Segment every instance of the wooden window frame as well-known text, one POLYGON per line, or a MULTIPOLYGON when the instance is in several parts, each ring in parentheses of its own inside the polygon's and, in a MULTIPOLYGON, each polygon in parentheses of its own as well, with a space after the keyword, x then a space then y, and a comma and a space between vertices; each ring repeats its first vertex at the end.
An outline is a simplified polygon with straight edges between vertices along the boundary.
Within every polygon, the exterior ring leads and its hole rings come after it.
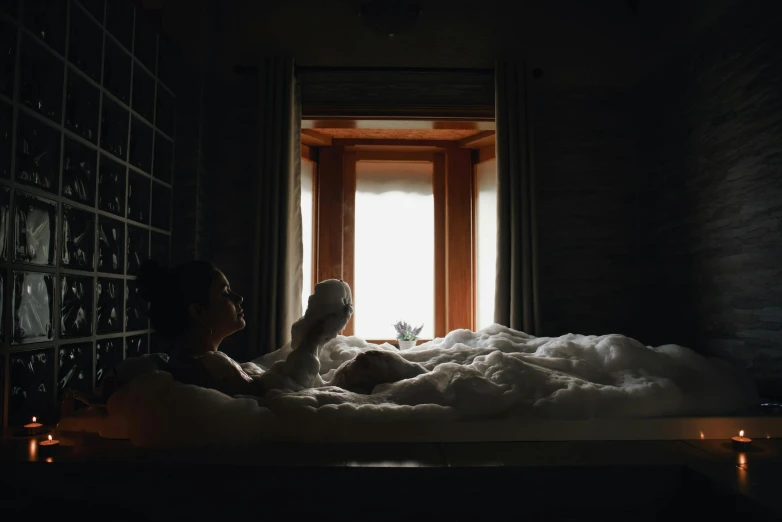
MULTIPOLYGON (((314 181, 313 268, 314 282, 334 278, 343 280, 350 285, 356 299, 354 284, 354 257, 356 166, 357 161, 425 161, 433 163, 433 188, 435 212, 435 278, 434 285, 435 337, 441 337, 453 330, 463 328, 474 330, 476 322, 475 297, 475 190, 474 149, 462 148, 458 142, 405 140, 393 144, 383 140, 361 140, 333 139, 329 145, 308 147, 310 156, 316 165, 314 181)), ((342 334, 350 336, 354 334, 354 322, 352 317, 342 334)), ((396 343, 396 339, 370 339, 372 343, 396 343)))

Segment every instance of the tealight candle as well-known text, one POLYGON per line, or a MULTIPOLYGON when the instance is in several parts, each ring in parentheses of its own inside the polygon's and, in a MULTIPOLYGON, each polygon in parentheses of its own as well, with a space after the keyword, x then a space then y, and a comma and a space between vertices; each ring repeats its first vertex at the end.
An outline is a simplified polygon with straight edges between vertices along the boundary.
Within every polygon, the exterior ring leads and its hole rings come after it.
POLYGON ((24 429, 25 428, 28 435, 34 435, 39 432, 43 425, 40 423, 36 422, 36 417, 32 417, 32 422, 24 425, 24 429))
POLYGON ((732 437, 732 446, 734 450, 739 451, 743 451, 747 449, 753 440, 747 437, 744 437, 744 430, 740 430, 738 437, 732 437))
POLYGON ((48 435, 48 440, 46 440, 39 442, 39 446, 42 452, 46 451, 47 452, 53 452, 59 446, 60 442, 59 440, 53 440, 52 435, 48 435))

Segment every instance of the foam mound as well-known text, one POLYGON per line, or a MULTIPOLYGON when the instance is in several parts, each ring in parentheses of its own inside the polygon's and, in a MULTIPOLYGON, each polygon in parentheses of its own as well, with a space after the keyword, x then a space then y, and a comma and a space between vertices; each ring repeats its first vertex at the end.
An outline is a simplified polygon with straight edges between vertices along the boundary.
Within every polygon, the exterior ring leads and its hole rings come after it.
MULTIPOLYGON (((520 418, 577 419, 606 418, 632 418, 691 415, 720 415, 746 411, 759 401, 750 377, 723 360, 704 357, 676 344, 651 347, 619 334, 592 336, 570 334, 559 337, 536 337, 495 324, 480 331, 459 330, 401 353, 389 344, 375 345, 355 337, 338 336, 320 348, 320 374, 325 386, 296 391, 273 390, 260 397, 227 397, 222 393, 177 383, 164 371, 151 372, 134 379, 109 401, 109 414, 124 416, 132 440, 143 445, 170 445, 186 436, 190 445, 243 444, 258 440, 285 437, 285 427, 305 422, 372 423, 520 418), (371 393, 359 394, 331 385, 337 368, 370 349, 394 352, 407 361, 422 365, 428 372, 401 381, 377 385, 371 393)), ((249 373, 261 374, 289 355, 290 345, 241 366, 249 373)))

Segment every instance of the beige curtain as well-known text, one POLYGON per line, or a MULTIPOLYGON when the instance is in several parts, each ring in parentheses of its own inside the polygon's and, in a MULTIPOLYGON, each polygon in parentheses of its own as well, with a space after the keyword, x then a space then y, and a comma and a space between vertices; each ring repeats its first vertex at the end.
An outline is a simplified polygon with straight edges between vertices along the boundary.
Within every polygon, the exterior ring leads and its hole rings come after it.
POLYGON ((498 177, 498 246, 495 303, 495 322, 534 335, 540 335, 540 323, 537 284, 537 242, 535 208, 535 183, 530 125, 530 107, 526 67, 524 63, 499 61, 495 68, 496 150, 498 177))
POLYGON ((250 356, 254 357, 277 349, 290 339, 290 327, 301 315, 302 263, 302 223, 300 207, 300 125, 301 115, 299 89, 295 79, 293 59, 268 58, 259 66, 259 181, 257 185, 253 264, 253 284, 250 302, 245 305, 250 338, 249 343, 250 356))

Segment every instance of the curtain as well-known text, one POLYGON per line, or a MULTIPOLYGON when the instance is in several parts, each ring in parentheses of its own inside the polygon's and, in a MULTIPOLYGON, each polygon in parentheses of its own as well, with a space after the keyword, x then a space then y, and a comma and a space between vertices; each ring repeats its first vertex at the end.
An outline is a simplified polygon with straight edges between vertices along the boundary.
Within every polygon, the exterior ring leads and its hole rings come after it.
POLYGON ((537 285, 537 242, 535 208, 535 183, 532 152, 532 138, 530 130, 530 106, 525 63, 499 61, 496 66, 495 73, 496 149, 498 185, 498 225, 497 270, 495 297, 495 322, 533 335, 540 335, 540 324, 537 285))
POLYGON ((303 248, 302 241, 300 158, 300 128, 301 114, 299 89, 295 79, 293 60, 284 58, 268 58, 261 63, 258 72, 259 94, 259 168, 256 198, 252 290, 250 303, 245 303, 247 323, 249 331, 249 356, 254 357, 277 349, 290 339, 290 327, 301 315, 302 269, 303 248))

